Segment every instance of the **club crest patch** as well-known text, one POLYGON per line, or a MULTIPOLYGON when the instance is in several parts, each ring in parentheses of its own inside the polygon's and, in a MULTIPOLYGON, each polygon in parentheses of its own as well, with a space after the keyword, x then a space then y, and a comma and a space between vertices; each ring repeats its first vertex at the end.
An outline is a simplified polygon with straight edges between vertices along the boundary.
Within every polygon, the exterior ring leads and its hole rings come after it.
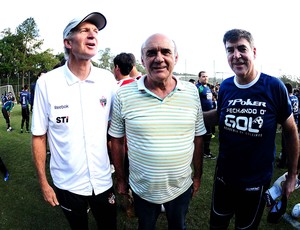
POLYGON ((106 98, 102 96, 101 100, 100 98, 100 104, 103 106, 101 107, 105 107, 107 102, 107 99, 106 98))

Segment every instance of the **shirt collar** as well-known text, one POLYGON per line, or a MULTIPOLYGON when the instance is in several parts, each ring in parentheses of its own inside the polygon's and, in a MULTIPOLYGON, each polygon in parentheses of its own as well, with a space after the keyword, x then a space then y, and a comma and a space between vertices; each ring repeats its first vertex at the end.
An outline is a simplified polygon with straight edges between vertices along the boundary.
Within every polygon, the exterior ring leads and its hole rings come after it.
MULTIPOLYGON (((68 85, 72 85, 81 81, 79 78, 72 73, 67 64, 67 61, 64 66, 64 71, 66 80, 68 84, 68 85)), ((84 81, 88 83, 94 83, 95 81, 95 75, 93 74, 94 70, 95 67, 91 64, 90 67, 91 65, 91 70, 89 76, 84 81)))
MULTIPOLYGON (((138 90, 143 91, 147 90, 146 89, 144 82, 145 82, 145 79, 147 75, 143 75, 140 79, 137 80, 137 84, 138 90)), ((185 88, 184 84, 182 84, 182 83, 179 79, 179 78, 173 75, 173 78, 175 78, 177 83, 176 82, 176 86, 175 89, 182 90, 186 89, 185 88)))

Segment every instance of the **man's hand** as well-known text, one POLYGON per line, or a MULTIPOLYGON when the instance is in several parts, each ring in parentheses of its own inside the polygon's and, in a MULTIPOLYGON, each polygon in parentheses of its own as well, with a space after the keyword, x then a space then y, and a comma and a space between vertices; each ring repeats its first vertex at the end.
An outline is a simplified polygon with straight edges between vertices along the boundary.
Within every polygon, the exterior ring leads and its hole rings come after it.
POLYGON ((59 205, 59 203, 57 199, 56 195, 52 187, 48 184, 49 185, 45 185, 42 187, 42 191, 44 199, 44 200, 50 204, 50 205, 54 207, 55 206, 59 205))
POLYGON ((193 181, 193 192, 192 196, 194 197, 198 191, 200 187, 201 183, 201 179, 199 178, 195 178, 194 176, 193 181))

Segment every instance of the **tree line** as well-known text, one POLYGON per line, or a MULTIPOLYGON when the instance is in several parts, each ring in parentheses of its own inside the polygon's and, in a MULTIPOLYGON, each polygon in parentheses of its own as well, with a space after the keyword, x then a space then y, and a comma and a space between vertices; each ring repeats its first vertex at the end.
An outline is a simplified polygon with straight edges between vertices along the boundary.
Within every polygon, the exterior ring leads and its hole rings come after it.
MULTIPOLYGON (((26 84, 30 85, 30 83, 36 80, 36 78, 41 71, 49 71, 62 62, 64 58, 64 54, 60 53, 56 55, 53 54, 53 49, 42 50, 42 47, 44 40, 39 37, 39 30, 34 18, 31 17, 27 19, 16 28, 15 32, 12 32, 10 28, 7 28, 0 32, 0 85, 18 85, 17 91, 19 91, 19 85, 23 86, 26 84)), ((100 50, 98 62, 93 62, 93 65, 112 71, 113 67, 113 60, 114 56, 111 52, 111 48, 105 48, 104 50, 100 50)), ((279 77, 284 83, 289 82, 296 88, 299 84, 300 80, 299 76, 295 79, 294 77, 283 75, 279 77)), ((184 80, 189 80, 185 78, 192 78, 197 76, 185 73, 182 74, 178 73, 174 74, 184 76, 184 80)), ((144 67, 137 60, 137 68, 141 73, 145 73, 144 67)))
MULTIPOLYGON (((7 85, 7 84, 24 86, 25 84, 29 84, 35 80, 40 72, 52 70, 56 66, 64 60, 64 53, 60 53, 56 55, 53 54, 53 49, 42 50, 44 40, 39 37, 39 30, 34 18, 30 17, 18 26, 14 32, 11 31, 11 28, 7 28, 0 32, 0 85, 7 85)), ((94 62, 92 65, 112 71, 113 65, 113 60, 114 56, 111 52, 110 48, 106 48, 105 50, 100 50, 98 63, 94 62)), ((139 71, 143 73, 145 72, 143 67, 137 60, 137 67, 139 71)))

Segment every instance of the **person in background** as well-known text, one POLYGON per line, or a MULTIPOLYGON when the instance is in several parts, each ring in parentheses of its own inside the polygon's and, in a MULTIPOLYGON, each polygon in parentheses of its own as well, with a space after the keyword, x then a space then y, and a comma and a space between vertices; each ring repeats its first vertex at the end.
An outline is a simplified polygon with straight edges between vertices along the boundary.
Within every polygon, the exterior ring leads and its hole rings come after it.
POLYGON ((197 82, 193 79, 189 79, 189 82, 195 85, 196 83, 197 82))
POLYGON ((14 102, 14 98, 10 92, 6 95, 6 100, 2 106, 2 113, 4 118, 6 122, 7 128, 7 132, 9 132, 13 130, 11 126, 10 119, 10 114, 15 104, 14 102))
POLYGON ((109 133, 112 137, 112 156, 116 171, 116 184, 119 194, 127 194, 130 185, 133 194, 135 211, 138 218, 139 229, 147 230, 154 229, 163 203, 168 223, 168 229, 186 229, 186 216, 191 197, 197 193, 201 183, 203 157, 202 153, 203 143, 202 137, 206 132, 203 120, 203 116, 198 92, 195 86, 186 81, 181 81, 172 74, 178 59, 177 49, 173 40, 162 34, 153 34, 141 46, 142 61, 147 73, 137 81, 123 86, 117 91, 113 109, 113 113, 109 133), (124 168, 124 159, 125 155, 123 146, 125 134, 127 139, 129 164, 129 181, 128 185, 124 168), (192 162, 194 167, 193 177, 191 166, 192 162))
POLYGON ((113 59, 114 67, 113 72, 115 77, 118 82, 116 83, 120 86, 122 86, 132 82, 135 81, 135 78, 130 77, 129 75, 134 65, 135 59, 131 58, 133 57, 127 53, 123 53, 125 52, 119 54, 113 59))
MULTIPOLYGON (((137 79, 133 77, 129 77, 135 63, 135 58, 132 54, 126 53, 120 53, 113 59, 114 67, 113 72, 117 81, 117 85, 120 87, 128 84, 133 82, 137 79)), ((129 191, 128 195, 123 196, 123 201, 126 212, 128 217, 133 217, 134 213, 133 200, 131 191, 129 191)), ((129 172, 128 150, 126 137, 124 137, 124 150, 125 154, 124 163, 124 168, 126 175, 126 179, 128 182, 129 172)))
POLYGON ((281 189, 284 197, 288 198, 295 188, 297 174, 298 150, 298 137, 296 124, 292 113, 292 109, 285 86, 279 79, 258 71, 255 66, 256 48, 253 38, 250 32, 240 29, 232 29, 225 33, 223 39, 228 63, 235 75, 224 80, 221 84, 218 95, 217 110, 211 110, 204 114, 205 122, 219 124, 219 154, 217 159, 211 206, 210 223, 210 229, 227 229, 231 220, 235 215, 235 229, 258 229, 259 225, 266 203, 263 195, 269 187, 273 174, 276 151, 275 142, 277 122, 281 124, 286 137, 288 161, 288 173, 281 189))
MULTIPOLYGON (((211 85, 212 97, 213 110, 214 109, 218 108, 217 107, 217 102, 218 94, 216 88, 217 90, 217 87, 213 85, 211 85)), ((212 124, 211 129, 212 134, 211 138, 215 138, 216 131, 216 127, 213 125, 212 124)))
MULTIPOLYGON (((298 112, 299 102, 297 96, 296 97, 293 93, 293 86, 290 84, 292 83, 285 83, 288 93, 292 108, 294 119, 296 123, 296 124, 298 128, 298 112)), ((287 166, 287 161, 286 144, 286 138, 283 132, 282 133, 282 140, 281 144, 282 150, 281 152, 279 161, 277 165, 278 168, 286 168, 287 166)))
MULTIPOLYGON (((200 71, 198 75, 199 78, 198 83, 198 88, 202 110, 203 112, 212 110, 213 108, 213 96, 210 85, 209 86, 208 79, 208 75, 206 71, 200 71)), ((207 159, 216 159, 216 157, 211 153, 210 148, 210 144, 212 136, 212 127, 207 125, 205 125, 207 131, 205 135, 203 136, 204 146, 204 158, 207 159)))
POLYGON ((129 53, 128 53, 134 61, 133 67, 132 70, 131 70, 129 75, 130 77, 138 80, 142 75, 137 69, 136 63, 136 59, 134 55, 135 54, 129 53))
POLYGON ((6 91, 5 93, 1 95, 2 105, 7 101, 7 96, 6 91))
POLYGON ((71 229, 88 229, 88 211, 91 210, 96 221, 98 229, 117 229, 116 212, 116 202, 107 147, 107 135, 108 123, 115 92, 116 82, 111 72, 106 70, 94 67, 91 60, 98 52, 98 34, 106 25, 106 18, 100 13, 94 12, 82 17, 72 19, 63 32, 63 40, 66 63, 62 66, 49 71, 38 79, 35 90, 34 106, 32 118, 32 144, 33 156, 42 193, 45 200, 52 206, 60 206, 70 225, 71 229), (51 153, 50 162, 50 169, 53 185, 48 182, 46 171, 46 138, 47 136, 51 153))
POLYGON ((24 85, 24 87, 22 91, 20 93, 20 97, 19 101, 21 105, 22 118, 21 123, 21 131, 19 132, 23 133, 23 130, 24 124, 25 122, 26 132, 27 133, 29 133, 29 125, 30 113, 29 106, 31 102, 31 96, 29 91, 28 93, 28 85, 24 85))
MULTIPOLYGON (((295 88, 294 90, 294 94, 298 99, 299 102, 298 107, 298 117, 299 119, 300 109, 300 89, 299 88, 295 88)), ((300 123, 298 120, 298 134, 300 130, 300 123)))
POLYGON ((5 165, 2 159, 1 158, 0 156, 0 170, 4 175, 4 181, 8 181, 9 177, 9 173, 6 166, 5 165))
POLYGON ((39 77, 46 73, 46 71, 44 70, 40 72, 39 72, 36 78, 37 78, 37 79, 31 83, 30 88, 31 99, 30 104, 31 105, 30 108, 30 112, 34 111, 33 110, 34 101, 34 97, 35 91, 36 81, 39 77))

